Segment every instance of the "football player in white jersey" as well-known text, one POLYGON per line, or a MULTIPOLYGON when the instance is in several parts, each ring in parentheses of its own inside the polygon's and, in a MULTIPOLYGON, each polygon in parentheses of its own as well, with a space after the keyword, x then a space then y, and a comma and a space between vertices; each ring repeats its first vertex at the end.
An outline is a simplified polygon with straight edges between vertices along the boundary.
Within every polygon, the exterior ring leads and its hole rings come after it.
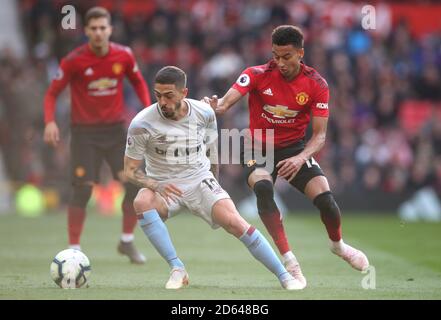
POLYGON ((247 247, 251 254, 277 276, 283 288, 290 290, 304 289, 304 285, 289 274, 264 236, 240 216, 228 194, 217 182, 218 169, 217 160, 217 128, 215 114, 211 107, 204 102, 186 98, 188 91, 186 87, 186 74, 179 68, 172 66, 163 67, 155 76, 154 90, 158 102, 143 110, 133 119, 129 128, 124 163, 125 173, 130 181, 142 188, 133 202, 137 213, 140 225, 149 240, 171 268, 170 277, 166 284, 166 289, 178 289, 188 284, 188 275, 183 263, 179 258, 173 245, 164 221, 176 214, 180 208, 186 207, 194 214, 202 218, 214 228, 221 227, 239 239, 247 247), (144 160, 146 166, 145 171, 139 168, 144 160), (210 153, 211 163, 206 154, 207 149, 210 153))

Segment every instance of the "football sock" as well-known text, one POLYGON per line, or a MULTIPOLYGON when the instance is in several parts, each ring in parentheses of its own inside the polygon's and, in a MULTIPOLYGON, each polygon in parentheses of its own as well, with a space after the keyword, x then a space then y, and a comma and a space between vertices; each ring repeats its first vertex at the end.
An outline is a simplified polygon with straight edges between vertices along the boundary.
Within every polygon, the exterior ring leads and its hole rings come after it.
POLYGON ((177 256, 176 251, 173 245, 168 231, 166 226, 160 217, 156 209, 152 209, 144 212, 139 218, 139 223, 142 229, 152 244, 160 254, 167 262, 171 268, 177 267, 180 268, 184 268, 184 265, 181 261, 177 256))
POLYGON ((71 246, 76 245, 80 246, 80 239, 86 215, 86 209, 82 208, 70 206, 68 208, 68 227, 69 245, 71 246))
POLYGON ((274 200, 273 183, 267 180, 262 180, 255 183, 254 189, 257 199, 258 212, 260 217, 268 232, 272 238, 281 255, 282 255, 291 250, 286 236, 280 212, 274 200))
POLYGON ((340 241, 334 241, 330 240, 330 245, 331 251, 335 253, 340 255, 341 254, 344 252, 346 245, 343 241, 343 239, 338 240, 340 241))
POLYGON ((321 219, 325 226, 329 237, 332 241, 337 242, 342 238, 341 223, 341 215, 340 210, 331 192, 328 191, 318 195, 313 201, 314 205, 320 210, 320 215, 321 219))
POLYGON ((123 231, 122 229, 123 234, 133 234, 137 221, 137 217, 135 211, 133 207, 133 202, 123 202, 122 204, 123 220, 123 231))
POLYGON ((298 263, 298 261, 296 257, 293 253, 292 251, 289 251, 284 254, 283 253, 282 260, 285 264, 287 261, 291 261, 292 260, 296 263, 298 263))
POLYGON ((241 240, 255 258, 263 264, 282 281, 291 276, 289 274, 278 258, 276 254, 269 243, 263 235, 256 229, 252 226, 250 226, 239 239, 241 240))
POLYGON ((69 249, 72 249, 81 251, 81 246, 79 245, 69 245, 69 249))
POLYGON ((134 234, 132 233, 123 233, 121 236, 121 241, 127 243, 132 242, 134 239, 134 234))

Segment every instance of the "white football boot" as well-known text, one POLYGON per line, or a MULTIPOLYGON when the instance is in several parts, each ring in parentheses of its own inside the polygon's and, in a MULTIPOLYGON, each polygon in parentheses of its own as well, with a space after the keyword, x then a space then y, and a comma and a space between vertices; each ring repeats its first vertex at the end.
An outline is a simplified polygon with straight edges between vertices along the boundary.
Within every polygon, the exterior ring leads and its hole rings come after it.
POLYGON ((306 279, 303 274, 301 270, 301 268, 297 260, 294 259, 284 260, 284 265, 287 271, 297 280, 301 283, 302 283, 305 288, 307 284, 307 283, 306 279))
POLYGON ((166 289, 179 289, 189 284, 189 278, 188 274, 184 268, 173 268, 170 273, 170 277, 165 286, 166 289))
POLYGON ((305 288, 305 284, 302 283, 298 280, 291 276, 289 278, 279 282, 281 283, 281 284, 284 289, 289 290, 301 290, 305 288))
POLYGON ((335 254, 340 257, 351 265, 355 269, 359 271, 365 271, 369 266, 369 262, 367 256, 361 251, 350 246, 350 245, 346 244, 341 241, 340 246, 336 246, 331 244, 331 251, 335 254))

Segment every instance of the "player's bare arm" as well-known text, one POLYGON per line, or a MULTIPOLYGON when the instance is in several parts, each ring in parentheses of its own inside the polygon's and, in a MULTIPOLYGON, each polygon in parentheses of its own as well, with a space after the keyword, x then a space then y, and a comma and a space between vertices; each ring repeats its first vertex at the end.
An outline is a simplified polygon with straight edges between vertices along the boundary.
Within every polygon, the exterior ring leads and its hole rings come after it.
POLYGON ((221 115, 225 113, 230 108, 238 101, 242 98, 242 96, 239 91, 231 87, 223 97, 219 99, 216 94, 211 97, 212 98, 205 97, 201 100, 207 103, 212 107, 216 114, 221 115))
POLYGON ((300 169, 306 161, 322 149, 325 143, 327 126, 328 118, 324 117, 312 117, 312 124, 313 132, 311 138, 306 145, 304 150, 299 154, 295 156, 281 161, 277 164, 277 168, 279 168, 278 175, 290 181, 300 169))
POLYGON ((138 160, 125 156, 124 159, 124 173, 127 177, 128 181, 142 188, 147 188, 153 191, 158 192, 169 204, 169 199, 175 199, 175 197, 182 197, 182 191, 174 185, 170 183, 162 183, 152 178, 147 176, 143 169, 141 167, 143 160, 138 160))
POLYGON ((55 121, 51 121, 46 124, 44 131, 44 142, 54 147, 56 147, 57 146, 60 139, 59 129, 55 121))

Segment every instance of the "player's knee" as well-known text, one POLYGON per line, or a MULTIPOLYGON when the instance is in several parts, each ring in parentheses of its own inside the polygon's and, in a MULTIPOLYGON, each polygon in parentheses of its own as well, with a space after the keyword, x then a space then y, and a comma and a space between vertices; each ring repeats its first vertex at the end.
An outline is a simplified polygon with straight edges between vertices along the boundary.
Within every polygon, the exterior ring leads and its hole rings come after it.
POLYGON ((123 202, 133 202, 137 195, 139 190, 139 188, 133 184, 126 182, 128 183, 124 183, 125 194, 124 197, 123 202))
POLYGON ((327 192, 322 193, 315 197, 314 201, 313 199, 313 204, 323 213, 339 216, 340 214, 340 210, 331 192, 327 190, 327 192))
POLYGON ((138 193, 134 199, 133 203, 135 211, 138 213, 148 211, 146 210, 156 209, 156 203, 155 199, 156 195, 152 190, 148 189, 143 189, 138 192, 138 193))
POLYGON ((277 211, 277 206, 274 200, 274 188, 272 182, 268 180, 261 180, 256 182, 254 186, 254 191, 256 195, 257 199, 257 203, 258 211, 260 215, 265 214, 270 214, 277 211))
POLYGON ((274 190, 272 182, 268 180, 261 180, 257 182, 256 182, 253 188, 257 198, 266 199, 272 199, 274 196, 274 190))
POLYGON ((77 184, 73 186, 73 188, 69 204, 73 206, 81 208, 85 208, 91 196, 93 186, 90 184, 77 184))

